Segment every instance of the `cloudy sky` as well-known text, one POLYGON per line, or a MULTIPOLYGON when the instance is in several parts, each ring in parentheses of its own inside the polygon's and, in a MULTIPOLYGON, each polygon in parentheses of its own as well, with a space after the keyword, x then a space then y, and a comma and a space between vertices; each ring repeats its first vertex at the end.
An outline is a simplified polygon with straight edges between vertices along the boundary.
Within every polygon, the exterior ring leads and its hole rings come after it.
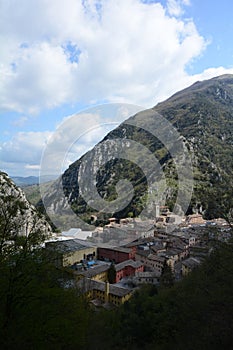
POLYGON ((75 126, 77 133, 76 154, 72 157, 66 156, 65 166, 102 138, 105 133, 130 114, 131 108, 122 108, 127 103, 148 108, 165 99, 177 91, 195 82, 225 73, 233 73, 233 24, 232 20, 233 4, 231 0, 214 1, 210 0, 166 0, 160 1, 142 0, 0 0, 0 134, 0 169, 12 175, 38 175, 42 152, 52 136, 60 143, 69 141, 54 137, 64 121, 70 116, 84 110, 76 119, 75 126), (109 103, 120 103, 121 114, 115 111, 111 115, 111 108, 94 108, 93 117, 94 124, 89 120, 90 112, 88 108, 109 103), (86 136, 80 138, 80 129, 86 136), (102 128, 97 126, 104 124, 102 128))

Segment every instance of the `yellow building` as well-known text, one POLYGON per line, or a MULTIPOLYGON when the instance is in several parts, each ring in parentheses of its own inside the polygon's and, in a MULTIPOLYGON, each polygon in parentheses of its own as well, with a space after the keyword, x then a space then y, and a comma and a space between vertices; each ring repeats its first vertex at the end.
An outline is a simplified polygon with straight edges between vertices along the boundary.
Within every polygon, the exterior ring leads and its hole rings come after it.
POLYGON ((185 276, 189 273, 194 269, 199 266, 201 262, 200 261, 199 259, 192 257, 191 257, 183 261, 182 262, 182 275, 185 276))
POLYGON ((78 239, 71 239, 69 240, 50 242, 45 243, 45 249, 51 254, 51 258, 53 258, 56 266, 61 267, 71 266, 84 260, 91 260, 97 257, 97 246, 95 246, 91 243, 87 241, 78 239))
POLYGON ((109 303, 113 304, 116 306, 118 306, 129 300, 132 295, 132 290, 124 288, 104 282, 92 280, 88 278, 84 278, 78 282, 78 286, 82 294, 85 294, 90 301, 96 299, 101 300, 102 304, 109 303))
POLYGON ((81 279, 82 278, 89 278, 93 280, 98 281, 106 282, 107 280, 107 278, 109 266, 108 264, 102 264, 88 269, 83 271, 75 271, 74 274, 77 280, 81 279))

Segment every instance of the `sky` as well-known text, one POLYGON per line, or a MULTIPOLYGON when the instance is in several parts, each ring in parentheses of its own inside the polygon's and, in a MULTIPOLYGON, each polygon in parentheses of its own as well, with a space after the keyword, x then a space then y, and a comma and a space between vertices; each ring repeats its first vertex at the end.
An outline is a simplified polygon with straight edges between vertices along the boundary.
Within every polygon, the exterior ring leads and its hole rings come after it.
MULTIPOLYGON (((52 138, 54 149, 67 145, 65 160, 59 171, 63 171, 71 162, 78 158, 100 140, 109 131, 135 111, 153 106, 198 80, 203 80, 227 73, 233 73, 233 24, 232 20, 233 4, 231 0, 214 1, 210 0, 166 0, 160 1, 139 0, 0 0, 0 169, 12 176, 26 176, 39 174, 44 151, 52 138), (73 148, 60 129, 67 120, 71 120, 73 148), (73 139, 77 129, 77 139, 73 139)), ((57 173, 58 169, 50 163, 49 171, 57 173)))

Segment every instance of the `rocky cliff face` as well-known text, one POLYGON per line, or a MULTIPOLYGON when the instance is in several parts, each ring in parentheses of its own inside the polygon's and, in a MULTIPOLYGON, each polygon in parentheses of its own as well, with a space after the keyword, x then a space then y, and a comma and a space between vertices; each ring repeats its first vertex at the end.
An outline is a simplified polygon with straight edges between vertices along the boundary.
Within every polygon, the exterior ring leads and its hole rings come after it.
POLYGON ((51 233, 51 227, 43 216, 38 214, 38 213, 34 206, 28 202, 21 188, 17 187, 14 183, 6 173, 0 172, 0 229, 1 239, 8 239, 6 240, 14 239, 15 236, 28 236, 32 233, 42 237, 44 237, 51 233))
MULTIPOLYGON (((193 186, 192 196, 189 207, 184 209, 190 213, 196 210, 202 211, 209 218, 216 216, 215 209, 219 195, 232 187, 233 157, 233 75, 225 75, 207 81, 199 82, 180 92, 148 111, 141 112, 130 118, 110 133, 95 147, 80 159, 73 163, 64 173, 53 189, 60 183, 67 201, 74 211, 85 220, 89 220, 92 213, 103 219, 109 206, 109 215, 114 215, 119 217, 139 215, 144 208, 145 202, 156 193, 161 192, 161 196, 154 198, 168 204, 172 208, 179 193, 179 185, 180 171, 177 167, 177 163, 182 164, 182 173, 185 178, 185 161, 187 164, 187 149, 193 166, 193 181, 185 183, 186 188, 193 186), (111 207, 111 202, 119 198, 119 192, 121 196, 121 203, 111 207), (146 150, 155 157, 154 162, 146 150), (126 179, 132 183, 121 181, 126 179), (91 193, 95 193, 94 200, 91 193)), ((47 207, 54 211, 58 210, 55 197, 47 195, 47 207)), ((186 191, 183 187, 182 194, 185 202, 186 191)))

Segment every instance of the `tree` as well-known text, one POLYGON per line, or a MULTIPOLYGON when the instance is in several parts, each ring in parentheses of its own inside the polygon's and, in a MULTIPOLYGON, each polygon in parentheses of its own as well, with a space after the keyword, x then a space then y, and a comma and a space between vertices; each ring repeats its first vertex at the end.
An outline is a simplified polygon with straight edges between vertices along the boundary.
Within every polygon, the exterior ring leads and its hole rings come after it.
POLYGON ((160 279, 160 286, 165 287, 172 287, 174 284, 174 275, 171 266, 165 261, 162 271, 162 273, 160 279))
POLYGON ((115 264, 112 262, 108 270, 107 276, 108 278, 108 282, 112 284, 116 282, 116 273, 115 264))
POLYGON ((44 240, 46 236, 48 225, 41 216, 37 215, 35 208, 29 204, 21 190, 15 186, 6 174, 1 173, 0 177, 0 263, 1 281, 0 285, 1 315, 1 325, 4 332, 6 333, 14 316, 14 313, 20 302, 25 301, 23 293, 31 283, 33 271, 32 265, 32 261, 41 261, 39 256, 41 252, 41 244, 44 240))
POLYGON ((16 187, 5 174, 0 173, 0 301, 0 327, 1 349, 16 349, 20 347, 31 349, 51 349, 55 348, 84 349, 86 338, 87 325, 89 313, 85 305, 75 289, 64 289, 61 285, 62 274, 49 259, 42 244, 47 236, 49 225, 42 216, 38 215, 34 207, 28 203, 22 191, 16 187))
POLYGON ((223 176, 217 187, 213 187, 209 188, 207 187, 202 189, 202 194, 204 206, 205 212, 204 210, 205 216, 209 219, 216 218, 220 217, 226 220, 226 221, 230 226, 233 232, 233 184, 229 180, 229 179, 223 176))

